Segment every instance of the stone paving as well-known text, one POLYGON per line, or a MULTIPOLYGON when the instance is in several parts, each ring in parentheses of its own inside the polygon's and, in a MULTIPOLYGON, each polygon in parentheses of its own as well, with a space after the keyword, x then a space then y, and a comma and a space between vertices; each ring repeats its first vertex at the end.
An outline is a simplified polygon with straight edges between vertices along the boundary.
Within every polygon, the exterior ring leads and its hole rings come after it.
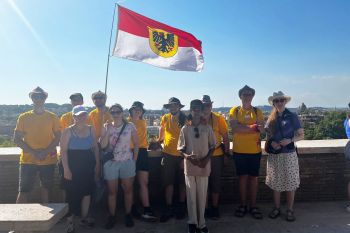
MULTIPOLYGON (((345 211, 346 202, 342 201, 336 201, 334 202, 314 202, 296 203, 295 208, 295 213, 297 220, 294 222, 287 222, 283 216, 274 220, 268 218, 267 215, 271 209, 271 203, 262 203, 260 207, 264 215, 264 220, 255 220, 249 214, 242 218, 236 218, 233 213, 236 206, 226 205, 221 208, 221 219, 217 221, 213 221, 209 220, 207 223, 210 233, 291 233, 295 232, 300 233, 350 233, 350 213, 345 211)), ((110 230, 106 230, 102 227, 104 219, 98 219, 96 228, 87 230, 87 229, 76 228, 76 233, 90 233, 94 232, 105 233, 109 232, 128 233, 183 233, 187 232, 186 220, 178 220, 172 219, 166 223, 147 223, 136 220, 134 228, 126 228, 123 224, 123 216, 120 216, 114 229, 110 230)), ((61 221, 49 233, 63 233, 65 228, 65 222, 61 221)), ((285 207, 281 209, 285 212, 285 207)))

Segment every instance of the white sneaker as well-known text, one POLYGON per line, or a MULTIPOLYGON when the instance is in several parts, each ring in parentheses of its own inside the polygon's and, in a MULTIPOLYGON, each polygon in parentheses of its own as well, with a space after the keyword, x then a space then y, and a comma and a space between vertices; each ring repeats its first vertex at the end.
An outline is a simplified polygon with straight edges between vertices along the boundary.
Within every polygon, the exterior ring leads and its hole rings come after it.
POLYGON ((346 211, 350 213, 350 204, 349 202, 346 206, 346 211))

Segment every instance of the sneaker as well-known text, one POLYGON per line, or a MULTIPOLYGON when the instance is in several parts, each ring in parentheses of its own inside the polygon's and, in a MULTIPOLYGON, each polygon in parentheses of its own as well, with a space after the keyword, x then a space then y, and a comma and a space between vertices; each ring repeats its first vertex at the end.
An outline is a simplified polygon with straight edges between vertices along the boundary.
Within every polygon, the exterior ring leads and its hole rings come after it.
POLYGON ((146 208, 145 208, 144 212, 141 216, 141 219, 147 222, 154 222, 158 221, 158 219, 155 215, 153 211, 150 207, 146 208))
POLYGON ((115 216, 109 216, 107 220, 107 222, 104 227, 106 228, 104 229, 112 229, 114 226, 116 222, 115 216))
POLYGON ((346 205, 346 211, 350 213, 350 203, 346 205))
POLYGON ((218 220, 220 217, 220 213, 218 207, 212 207, 211 209, 209 218, 213 220, 218 220))
POLYGON ((94 219, 90 218, 83 218, 85 219, 81 219, 79 222, 79 225, 84 228, 90 229, 94 227, 95 223, 94 219))
POLYGON ((172 207, 168 206, 167 206, 165 210, 163 210, 163 212, 160 218, 160 222, 167 222, 168 220, 174 216, 172 207))
POLYGON ((125 217, 125 226, 131 228, 129 227, 133 227, 134 226, 134 222, 132 218, 131 214, 126 214, 125 217))
POLYGON ((75 232, 75 228, 74 221, 70 220, 67 220, 67 222, 66 233, 74 233, 75 232))
POLYGON ((176 208, 175 211, 176 220, 177 219, 184 219, 186 216, 186 204, 184 203, 179 203, 176 208))
POLYGON ((209 230, 208 230, 207 226, 202 227, 204 228, 199 229, 199 233, 209 233, 209 230))
POLYGON ((188 233, 197 233, 197 229, 196 224, 188 224, 188 233))

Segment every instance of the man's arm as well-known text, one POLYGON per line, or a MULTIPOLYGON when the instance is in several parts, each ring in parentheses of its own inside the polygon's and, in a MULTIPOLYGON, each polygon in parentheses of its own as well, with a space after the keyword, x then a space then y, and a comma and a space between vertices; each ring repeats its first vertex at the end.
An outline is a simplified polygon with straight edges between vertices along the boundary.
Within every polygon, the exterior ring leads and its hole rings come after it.
POLYGON ((29 153, 37 157, 36 152, 36 150, 32 149, 28 144, 24 142, 23 137, 24 139, 24 133, 19 131, 14 131, 14 141, 17 145, 17 146, 21 148, 24 152, 29 153))

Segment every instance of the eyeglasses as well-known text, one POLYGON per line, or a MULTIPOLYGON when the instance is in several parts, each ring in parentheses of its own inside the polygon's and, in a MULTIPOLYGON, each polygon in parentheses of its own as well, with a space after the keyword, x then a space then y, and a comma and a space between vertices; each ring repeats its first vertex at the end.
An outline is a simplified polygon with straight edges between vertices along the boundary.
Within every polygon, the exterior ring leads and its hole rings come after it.
POLYGON ((110 111, 110 114, 113 115, 118 115, 122 113, 122 111, 110 111))
POLYGON ((275 103, 283 103, 287 100, 285 99, 276 99, 272 101, 275 103))
POLYGON ((200 134, 199 136, 199 131, 198 127, 195 127, 194 130, 196 139, 197 138, 199 138, 200 134))

